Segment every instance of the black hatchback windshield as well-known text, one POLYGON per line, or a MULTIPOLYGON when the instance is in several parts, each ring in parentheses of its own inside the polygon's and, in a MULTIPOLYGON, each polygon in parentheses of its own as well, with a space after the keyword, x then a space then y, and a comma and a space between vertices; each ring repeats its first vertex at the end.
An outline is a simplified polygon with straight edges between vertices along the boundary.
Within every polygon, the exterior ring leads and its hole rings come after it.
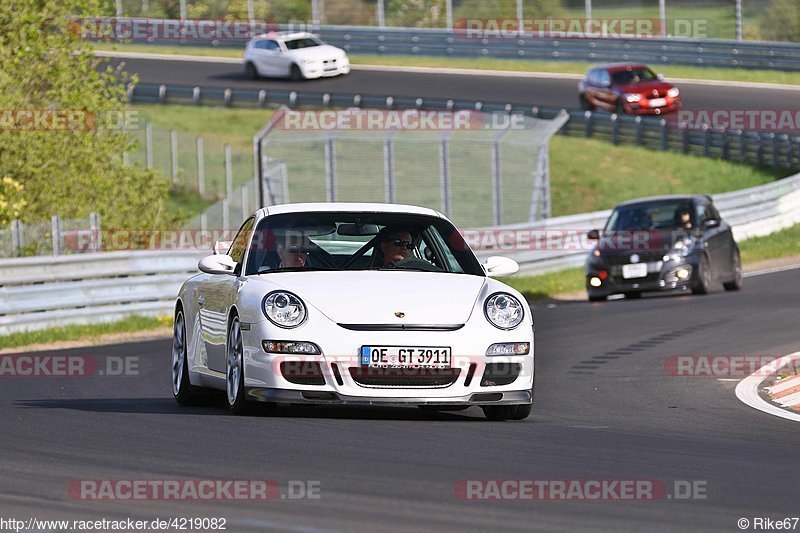
POLYGON ((695 225, 695 217, 690 202, 683 200, 670 200, 657 202, 627 205, 618 207, 612 212, 605 229, 606 232, 633 230, 649 230, 653 229, 660 230, 669 230, 687 226, 682 219, 683 213, 688 213, 689 223, 695 225))

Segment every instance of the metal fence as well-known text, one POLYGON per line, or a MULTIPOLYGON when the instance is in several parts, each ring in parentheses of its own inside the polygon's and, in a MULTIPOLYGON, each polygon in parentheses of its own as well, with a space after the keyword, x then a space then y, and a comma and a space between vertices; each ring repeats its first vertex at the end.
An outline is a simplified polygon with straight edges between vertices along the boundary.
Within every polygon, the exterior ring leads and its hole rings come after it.
POLYGON ((163 127, 146 120, 141 128, 129 130, 129 134, 136 144, 134 150, 125 154, 125 159, 129 164, 151 169, 156 169, 174 185, 184 189, 196 191, 202 198, 216 200, 230 195, 232 190, 253 177, 253 160, 251 151, 170 128, 163 127))
POLYGON ((673 151, 789 170, 800 170, 800 133, 786 133, 704 129, 682 129, 675 124, 661 118, 609 114, 601 111, 589 112, 573 109, 569 111, 520 103, 475 101, 362 94, 326 93, 301 91, 206 88, 149 84, 140 84, 129 89, 130 102, 157 103, 178 103, 200 105, 222 105, 234 107, 274 107, 285 105, 291 108, 315 108, 354 107, 396 109, 464 110, 506 113, 520 113, 530 117, 551 120, 563 111, 568 112, 569 120, 559 132, 564 135, 605 140, 622 145, 635 145, 663 151, 673 151))
POLYGON ((497 120, 491 113, 465 112, 445 115, 464 119, 463 127, 432 130, 418 129, 365 128, 361 130, 337 129, 290 129, 282 127, 287 117, 284 107, 274 115, 270 124, 253 139, 262 161, 261 174, 266 185, 263 206, 287 202, 335 201, 404 203, 430 207, 441 211, 457 224, 496 225, 538 220, 550 216, 548 146, 549 138, 558 131, 567 119, 566 113, 549 120, 526 117, 514 122, 497 120))
POLYGON ((53 216, 49 222, 24 223, 18 220, 13 220, 8 229, 0 229, 0 258, 9 258, 27 256, 39 256, 44 255, 55 256, 80 253, 95 252, 102 248, 100 218, 97 213, 91 213, 89 217, 78 219, 63 219, 58 216, 53 216))

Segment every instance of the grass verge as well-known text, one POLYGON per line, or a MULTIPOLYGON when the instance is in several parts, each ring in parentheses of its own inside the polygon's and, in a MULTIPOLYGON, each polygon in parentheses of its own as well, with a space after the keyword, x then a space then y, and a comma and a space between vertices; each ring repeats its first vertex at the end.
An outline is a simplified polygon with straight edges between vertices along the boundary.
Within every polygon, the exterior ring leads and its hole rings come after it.
POLYGON ((107 335, 145 331, 163 332, 168 335, 172 322, 172 316, 152 318, 140 316, 132 316, 121 321, 83 325, 70 325, 33 331, 21 332, 0 336, 0 349, 12 348, 38 344, 45 344, 79 340, 84 341, 91 341, 107 335))
MULTIPOLYGON (((350 58, 353 65, 374 65, 468 69, 573 74, 584 74, 589 67, 598 63, 512 59, 441 57, 364 54, 351 54, 350 58)), ((653 65, 654 69, 662 73, 668 78, 677 78, 739 82, 751 82, 800 85, 800 77, 797 73, 771 70, 757 70, 683 66, 679 65, 653 65)), ((241 58, 243 53, 241 48, 220 48, 197 46, 182 46, 178 45, 166 46, 128 43, 124 44, 96 43, 95 49, 105 51, 133 52, 178 55, 191 55, 209 57, 241 58)))
POLYGON ((761 237, 756 237, 740 242, 739 245, 742 256, 742 263, 746 265, 755 262, 800 254, 800 223, 783 230, 761 237))

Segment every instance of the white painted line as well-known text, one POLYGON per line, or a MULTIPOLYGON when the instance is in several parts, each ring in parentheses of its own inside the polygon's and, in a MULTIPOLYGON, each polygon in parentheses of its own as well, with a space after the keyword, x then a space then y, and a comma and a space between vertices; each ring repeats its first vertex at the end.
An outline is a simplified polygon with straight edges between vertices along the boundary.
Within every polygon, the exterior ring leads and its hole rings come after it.
POLYGON ((800 358, 800 352, 796 352, 781 358, 776 362, 769 363, 749 376, 743 379, 736 387, 735 392, 738 399, 749 406, 753 408, 772 415, 791 420, 800 422, 800 414, 790 412, 780 408, 762 399, 758 393, 759 387, 766 377, 762 372, 762 368, 766 373, 768 368, 774 368, 778 366, 788 365, 794 360, 800 358))
POLYGON ((770 393, 778 393, 796 386, 800 385, 800 376, 795 376, 793 377, 786 378, 780 381, 774 386, 769 388, 770 393))
MULTIPOLYGON (((555 73, 547 72, 494 70, 455 68, 350 64, 353 70, 413 73, 446 74, 478 76, 523 78, 579 80, 583 78, 582 74, 555 73)), ((243 59, 214 56, 200 56, 176 54, 165 54, 113 51, 95 51, 95 55, 99 57, 106 57, 171 61, 183 61, 212 63, 241 64, 243 59)), ((800 85, 764 83, 762 82, 728 81, 680 78, 669 78, 668 81, 684 84, 730 87, 755 88, 777 90, 800 91, 800 85)))
POLYGON ((787 271, 796 269, 800 269, 800 264, 796 264, 794 265, 790 265, 784 266, 765 269, 746 273, 742 274, 744 278, 752 277, 769 274, 787 271))

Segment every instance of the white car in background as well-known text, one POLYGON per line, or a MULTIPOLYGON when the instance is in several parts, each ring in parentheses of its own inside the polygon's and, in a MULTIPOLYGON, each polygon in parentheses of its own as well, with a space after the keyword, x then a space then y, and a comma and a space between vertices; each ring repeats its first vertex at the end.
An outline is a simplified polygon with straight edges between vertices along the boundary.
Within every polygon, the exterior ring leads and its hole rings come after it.
POLYGON ((245 72, 249 78, 256 79, 260 76, 273 77, 288 77, 294 81, 347 74, 350 70, 349 60, 345 51, 334 46, 323 43, 317 36, 306 32, 272 32, 257 36, 247 43, 244 55, 245 72))
POLYGON ((235 414, 250 412, 256 404, 269 409, 277 404, 402 405, 434 410, 458 410, 480 405, 488 419, 525 419, 532 410, 534 368, 534 335, 531 311, 521 293, 492 278, 515 273, 519 265, 509 258, 491 257, 481 265, 452 223, 436 210, 393 204, 318 203, 277 205, 261 209, 243 223, 227 254, 213 254, 199 261, 201 273, 187 280, 180 289, 175 309, 172 360, 173 395, 180 405, 192 404, 203 387, 227 392, 228 405, 235 414))

